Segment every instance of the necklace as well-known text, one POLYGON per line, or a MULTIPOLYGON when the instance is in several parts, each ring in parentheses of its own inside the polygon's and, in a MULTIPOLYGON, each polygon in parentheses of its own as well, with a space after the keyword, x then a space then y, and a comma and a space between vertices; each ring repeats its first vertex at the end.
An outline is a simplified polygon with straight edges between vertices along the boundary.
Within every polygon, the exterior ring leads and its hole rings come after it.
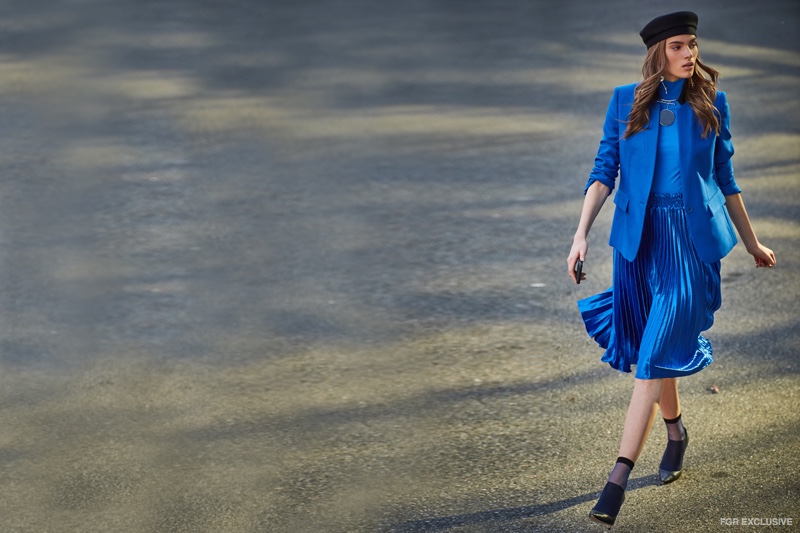
MULTIPOLYGON (((667 108, 661 110, 659 117, 659 124, 663 126, 668 126, 672 125, 675 121, 675 114, 668 108, 672 105, 677 103, 677 99, 668 100, 664 99, 658 99, 657 102, 661 104, 666 104, 667 108)), ((660 76, 660 82, 666 95, 669 91, 664 83, 664 76, 660 76)))
POLYGON ((659 120, 659 124, 663 126, 668 126, 672 125, 675 121, 675 116, 674 112, 669 109, 669 105, 670 106, 677 103, 677 99, 669 100, 664 99, 660 99, 656 101, 661 104, 666 104, 668 108, 660 110, 659 120))

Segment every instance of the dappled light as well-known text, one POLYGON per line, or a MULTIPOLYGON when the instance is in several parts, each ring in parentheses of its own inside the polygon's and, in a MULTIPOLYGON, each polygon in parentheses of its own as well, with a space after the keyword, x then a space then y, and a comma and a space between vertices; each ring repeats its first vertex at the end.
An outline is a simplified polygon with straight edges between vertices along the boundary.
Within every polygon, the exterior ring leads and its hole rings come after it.
MULTIPOLYGON (((574 301, 607 288, 611 277, 609 205, 594 224, 584 284, 570 284, 565 263, 613 86, 639 80, 643 50, 635 31, 653 9, 640 3, 510 1, 493 4, 446 2, 276 2, 12 0, 0 21, 0 120, 5 134, 0 156, 0 509, 0 531, 263 532, 580 531, 616 449, 632 382, 599 362, 602 351, 584 332, 574 301)), ((800 450, 796 410, 800 239, 800 134, 798 16, 793 1, 769 0, 762 6, 740 0, 704 10, 703 59, 723 73, 720 84, 731 102, 736 174, 759 237, 776 251, 779 267, 765 273, 739 245, 723 263, 723 305, 710 332, 716 363, 681 384, 687 414, 698 431, 681 490, 655 486, 659 447, 647 447, 634 473, 632 497, 642 502, 618 528, 622 531, 659 531, 666 507, 688 509, 672 530, 714 530, 723 516, 799 515, 796 475, 800 450)))

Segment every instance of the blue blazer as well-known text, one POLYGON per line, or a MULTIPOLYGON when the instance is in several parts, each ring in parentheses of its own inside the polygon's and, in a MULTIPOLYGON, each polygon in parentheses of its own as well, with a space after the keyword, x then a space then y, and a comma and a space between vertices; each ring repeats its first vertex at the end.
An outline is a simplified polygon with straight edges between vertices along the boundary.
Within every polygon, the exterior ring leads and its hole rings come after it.
MULTIPOLYGON (((680 169, 683 202, 692 241, 701 259, 709 264, 718 261, 730 251, 738 241, 725 205, 725 196, 742 192, 735 182, 731 160, 734 150, 731 140, 729 108, 725 93, 717 90, 715 104, 720 124, 719 136, 712 132, 703 140, 701 125, 689 104, 685 102, 676 112, 676 124, 679 129, 680 169)), ((613 190, 619 175, 619 185, 613 201, 616 205, 609 242, 626 260, 631 261, 636 257, 641 241, 646 209, 654 174, 659 126, 657 103, 650 110, 651 119, 647 128, 626 139, 622 138, 632 106, 636 83, 615 88, 606 114, 603 135, 586 189, 595 181, 600 181, 613 190)))

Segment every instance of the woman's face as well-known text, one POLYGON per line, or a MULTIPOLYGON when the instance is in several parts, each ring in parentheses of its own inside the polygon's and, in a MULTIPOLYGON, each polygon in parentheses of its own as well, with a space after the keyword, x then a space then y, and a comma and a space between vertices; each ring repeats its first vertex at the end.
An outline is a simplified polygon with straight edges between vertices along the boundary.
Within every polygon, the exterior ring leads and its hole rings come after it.
POLYGON ((666 40, 666 53, 667 63, 665 71, 663 74, 664 78, 669 81, 676 81, 681 78, 689 78, 693 75, 695 68, 695 63, 699 53, 695 36, 688 34, 671 37, 666 40))

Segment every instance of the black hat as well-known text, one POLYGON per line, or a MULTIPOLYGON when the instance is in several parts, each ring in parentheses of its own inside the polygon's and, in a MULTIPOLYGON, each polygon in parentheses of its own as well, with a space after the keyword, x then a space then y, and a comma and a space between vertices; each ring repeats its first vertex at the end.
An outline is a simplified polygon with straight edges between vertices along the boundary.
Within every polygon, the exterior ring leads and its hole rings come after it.
POLYGON ((658 17, 649 22, 639 33, 644 43, 648 48, 660 41, 674 36, 687 34, 696 35, 698 20, 698 16, 692 12, 684 11, 669 14, 658 17))

